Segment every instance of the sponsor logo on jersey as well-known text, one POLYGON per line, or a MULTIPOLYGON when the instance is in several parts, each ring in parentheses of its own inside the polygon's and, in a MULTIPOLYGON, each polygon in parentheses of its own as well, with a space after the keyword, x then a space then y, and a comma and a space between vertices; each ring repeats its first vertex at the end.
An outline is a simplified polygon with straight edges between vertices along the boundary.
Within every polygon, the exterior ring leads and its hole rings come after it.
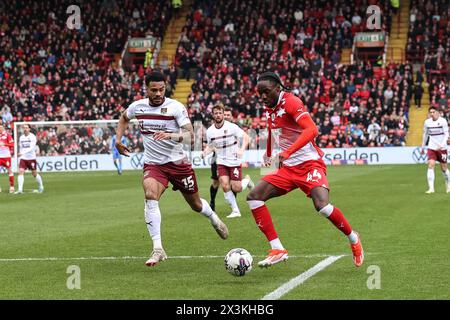
POLYGON ((161 114, 167 114, 167 108, 161 108, 161 114))

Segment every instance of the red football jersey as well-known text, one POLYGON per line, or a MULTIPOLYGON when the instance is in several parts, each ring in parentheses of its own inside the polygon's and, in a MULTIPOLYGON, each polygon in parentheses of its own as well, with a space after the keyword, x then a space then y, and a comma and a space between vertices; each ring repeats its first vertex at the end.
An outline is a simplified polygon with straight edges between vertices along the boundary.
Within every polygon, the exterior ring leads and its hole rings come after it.
POLYGON ((14 141, 11 135, 5 131, 3 134, 0 134, 0 158, 10 158, 11 156, 11 151, 10 151, 14 145, 14 141))
MULTIPOLYGON (((287 150, 297 139, 303 130, 297 122, 298 119, 303 116, 309 116, 308 112, 301 100, 292 93, 282 92, 277 105, 274 109, 266 108, 273 144, 277 147, 277 146, 283 151, 287 150)), ((287 159, 283 163, 283 165, 290 166, 294 166, 302 163, 306 161, 321 159, 324 154, 322 150, 316 145, 314 140, 311 141, 294 153, 287 159)))

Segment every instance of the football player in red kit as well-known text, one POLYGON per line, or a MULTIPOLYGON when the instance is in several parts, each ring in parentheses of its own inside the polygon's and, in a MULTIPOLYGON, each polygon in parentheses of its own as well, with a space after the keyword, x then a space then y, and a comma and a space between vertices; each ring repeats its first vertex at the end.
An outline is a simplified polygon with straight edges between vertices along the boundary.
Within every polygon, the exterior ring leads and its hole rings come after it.
MULTIPOLYGON (((11 151, 14 145, 14 141, 12 137, 6 130, 4 126, 0 120, 0 167, 3 167, 7 169, 9 177, 9 181, 10 185, 9 192, 14 194, 14 175, 12 169, 11 155, 12 153, 11 151)), ((1 193, 1 186, 0 191, 1 193)))
POLYGON ((323 152, 315 143, 315 139, 318 134, 318 130, 310 115, 300 99, 293 94, 286 91, 278 75, 272 72, 265 72, 257 79, 257 90, 267 108, 269 132, 269 138, 267 151, 263 161, 266 166, 270 165, 273 161, 278 162, 279 169, 264 176, 257 186, 248 194, 247 201, 258 226, 267 238, 271 246, 268 256, 257 264, 261 267, 267 267, 288 259, 288 252, 283 246, 275 230, 270 213, 265 203, 269 199, 283 195, 297 188, 301 189, 307 196, 312 198, 314 206, 318 213, 330 220, 332 224, 348 237, 352 251, 354 264, 358 267, 363 264, 364 254, 359 235, 352 228, 342 213, 340 209, 331 204, 329 198, 329 187, 326 175, 326 166, 322 159, 323 152), (281 152, 272 158, 272 139, 277 139, 281 152))

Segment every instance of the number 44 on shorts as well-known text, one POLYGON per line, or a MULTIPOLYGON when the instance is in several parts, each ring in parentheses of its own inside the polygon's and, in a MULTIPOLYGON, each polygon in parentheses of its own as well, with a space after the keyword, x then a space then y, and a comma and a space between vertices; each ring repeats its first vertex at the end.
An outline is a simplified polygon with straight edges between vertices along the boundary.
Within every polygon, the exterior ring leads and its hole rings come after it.
POLYGON ((308 173, 307 177, 306 182, 318 182, 322 179, 322 175, 319 173, 317 169, 314 169, 314 170, 308 173))

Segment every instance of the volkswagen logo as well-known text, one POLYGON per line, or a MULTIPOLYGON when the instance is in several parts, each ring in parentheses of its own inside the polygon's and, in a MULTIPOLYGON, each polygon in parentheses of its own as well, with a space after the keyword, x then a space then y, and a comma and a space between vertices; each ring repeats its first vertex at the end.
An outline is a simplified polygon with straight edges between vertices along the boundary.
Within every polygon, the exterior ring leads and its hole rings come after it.
POLYGON ((133 155, 131 159, 131 164, 134 169, 142 169, 144 165, 144 153, 137 153, 133 155))
POLYGON ((412 156, 413 160, 417 163, 426 163, 427 159, 427 153, 421 154, 421 149, 422 148, 418 147, 416 148, 415 148, 412 154, 412 156))

